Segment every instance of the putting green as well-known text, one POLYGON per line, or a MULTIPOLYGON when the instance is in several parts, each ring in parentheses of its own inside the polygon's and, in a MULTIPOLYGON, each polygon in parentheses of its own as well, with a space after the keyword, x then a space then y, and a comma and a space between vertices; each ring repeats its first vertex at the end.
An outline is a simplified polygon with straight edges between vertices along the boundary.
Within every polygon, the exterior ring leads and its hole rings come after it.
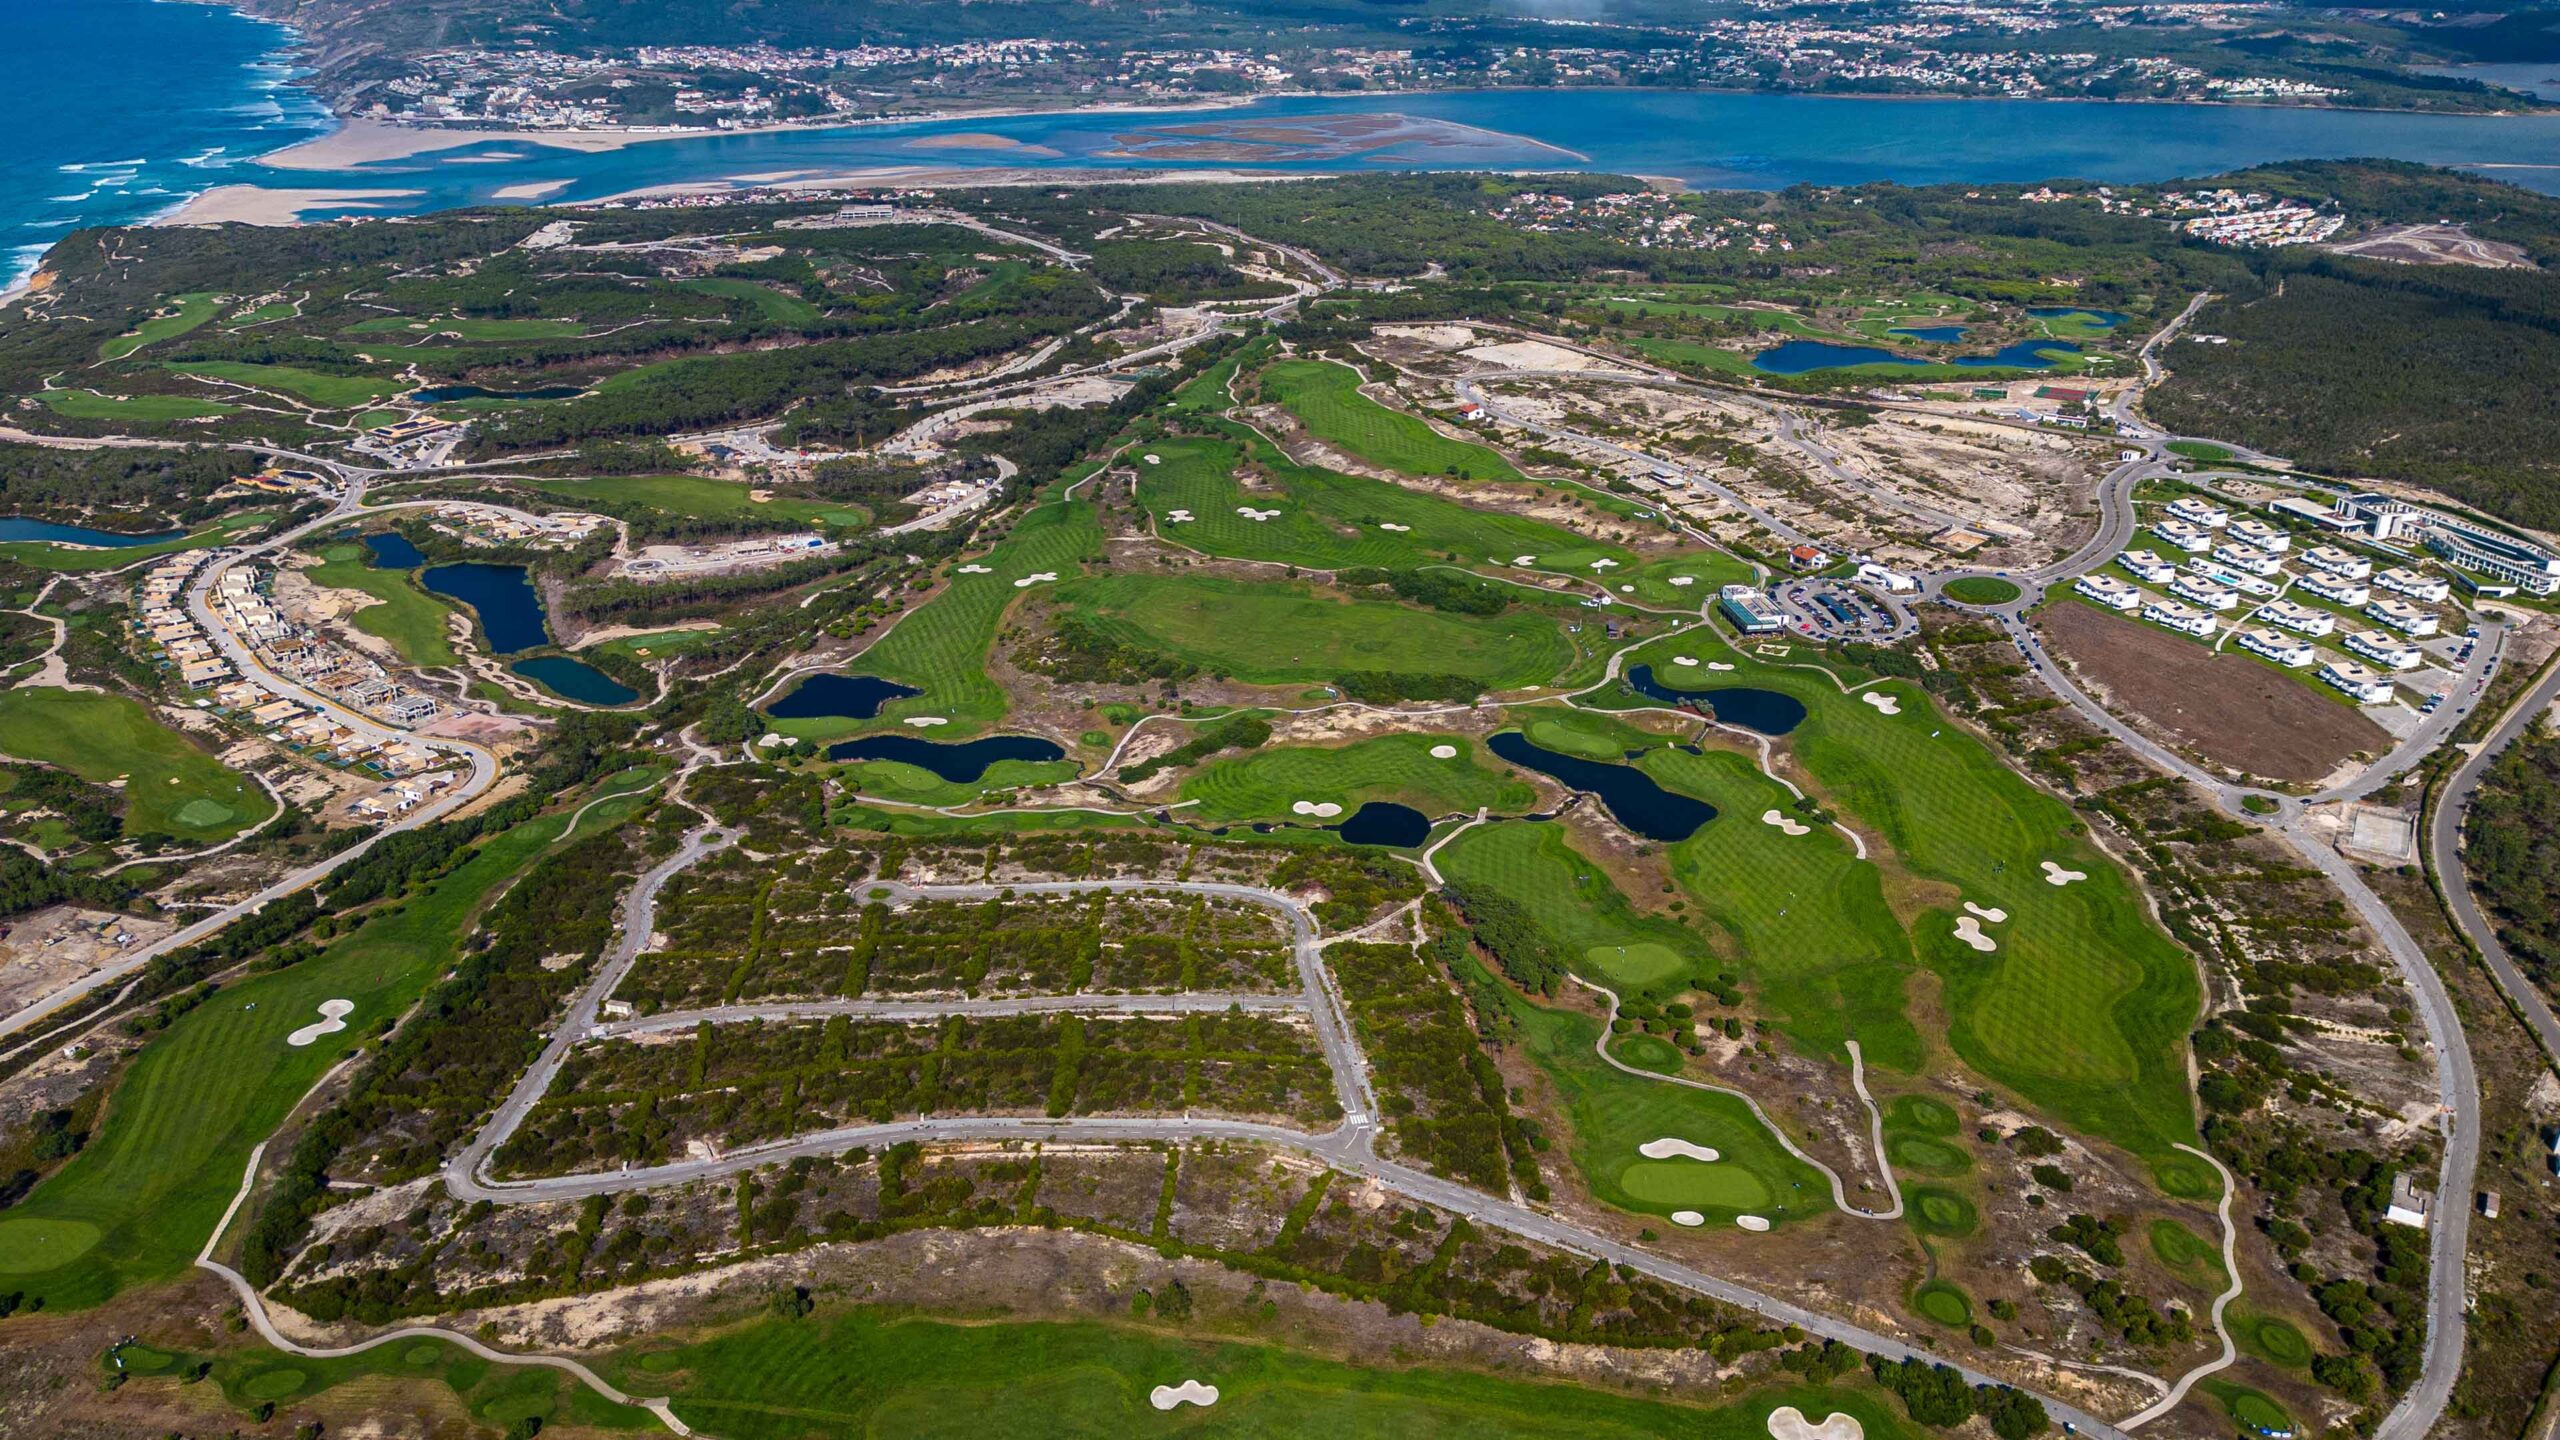
POLYGON ((1773 1196, 1766 1184, 1754 1173, 1737 1165, 1681 1159, 1666 1161, 1641 1160, 1629 1166, 1617 1179, 1626 1194, 1639 1202, 1684 1208, 1750 1211, 1770 1203, 1773 1196))
POLYGON ((408 1347, 401 1352, 400 1359, 402 1364, 414 1367, 423 1367, 435 1364, 442 1356, 444 1347, 434 1342, 423 1342, 408 1347))
POLYGON ((2158 1158, 2153 1162, 2154 1175, 2163 1192, 2176 1198, 2207 1200, 2218 1199, 2222 1192, 2221 1180, 2207 1163, 2181 1154, 2172 1153, 2158 1158))
POLYGON ((101 1238, 99 1228, 86 1221, 25 1217, 0 1220, 0 1273, 35 1273, 53 1269, 87 1252, 101 1238))
POLYGON ((1631 988, 1647 988, 1688 973, 1692 967, 1689 961, 1665 944, 1643 940, 1632 944, 1594 946, 1585 951, 1585 958, 1595 972, 1617 984, 1631 988))
POLYGON ((1613 1042, 1611 1051, 1620 1060, 1641 1069, 1666 1074, 1676 1074, 1682 1067, 1682 1055, 1670 1042, 1650 1034, 1636 1033, 1613 1042))
POLYGON ((1976 1209, 1970 1201, 1950 1191, 1930 1188, 1908 1190, 1909 1209, 1907 1213, 1914 1227, 1923 1233, 1950 1238, 1961 1238, 1972 1234, 1978 1223, 1976 1209))
POLYGON ((1905 1095, 1893 1099, 1886 1108, 1885 1117, 1888 1128, 1913 1131, 1923 1135, 1953 1136, 1961 1129, 1961 1119, 1953 1107, 1935 1098, 1921 1095, 1905 1095))
POLYGON ((1964 1152, 1951 1145, 1915 1134, 1903 1133, 1889 1135, 1886 1148, 1889 1158, 1897 1167, 1932 1175, 1951 1175, 1964 1173, 1971 1168, 1971 1160, 1964 1152))
POLYGON ((2220 1396, 2233 1420, 2243 1428, 2262 1434, 2292 1434, 2293 1426, 2289 1413, 2274 1399, 2254 1389, 2234 1385, 2223 1388, 2220 1396))
POLYGON ((236 813, 231 806, 210 798, 197 798, 178 808, 173 817, 178 824, 195 829, 208 829, 231 820, 236 813))
POLYGON ((1922 1317, 1947 1327, 1961 1327, 1971 1324, 1972 1311, 1969 1299, 1960 1289, 1945 1281, 1932 1281, 1920 1287, 1912 1297, 1912 1310, 1922 1317))
POLYGON ((2297 1369, 2307 1365, 2313 1357, 2313 1346, 2300 1330, 2290 1322, 2278 1317, 2245 1317, 2234 1325, 2234 1334, 2244 1347, 2276 1364, 2297 1369))
POLYGON ((239 1384, 240 1391, 254 1400, 279 1400, 303 1390, 308 1378, 303 1371, 289 1366, 283 1366, 254 1374, 239 1384))

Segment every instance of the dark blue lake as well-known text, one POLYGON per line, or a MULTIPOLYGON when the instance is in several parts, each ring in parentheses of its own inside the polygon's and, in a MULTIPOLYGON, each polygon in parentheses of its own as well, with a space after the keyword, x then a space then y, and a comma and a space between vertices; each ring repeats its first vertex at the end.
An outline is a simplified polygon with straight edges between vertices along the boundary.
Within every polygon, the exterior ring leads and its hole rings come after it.
POLYGON ((587 705, 614 706, 626 704, 639 698, 639 693, 586 662, 569 656, 543 656, 515 662, 510 669, 558 695, 587 705))
POLYGON ((1775 737, 1793 732, 1806 718, 1807 708, 1794 697, 1781 692, 1753 687, 1733 686, 1700 690, 1684 690, 1663 685, 1648 664, 1632 667, 1626 677, 1628 685, 1642 695, 1676 705, 1705 705, 1718 721, 1775 737))
POLYGON ((143 534, 112 532, 21 517, 0 517, 0 542, 36 542, 83 545, 104 548, 124 548, 158 543, 182 537, 187 532, 180 530, 143 534))
POLYGON ((1410 807, 1389 802, 1369 802, 1364 804, 1335 829, 1345 841, 1355 844, 1407 848, 1419 846, 1427 840, 1431 827, 1431 818, 1410 807))
POLYGON ((493 390, 470 384, 455 384, 420 389, 403 397, 412 403, 431 404, 478 399, 523 400, 547 400, 572 398, 586 393, 584 387, 569 385, 555 385, 523 390, 493 390))
POLYGON ((2131 317, 2123 312, 2064 306, 2060 307, 2029 307, 2026 313, 2037 318, 2083 317, 2085 322, 2109 329, 2118 327, 2128 322, 2131 317))
POLYGON ((430 567, 421 573, 420 580, 432 592, 468 605, 477 612, 491 652, 502 656, 550 644, 544 608, 524 566, 463 562, 430 567))
POLYGON ((371 553, 371 564, 379 568, 402 570, 414 569, 426 563, 424 555, 407 537, 396 532, 379 532, 365 537, 364 542, 371 553))
POLYGON ((871 676, 818 673, 807 676, 789 692, 767 707, 766 714, 777 719, 823 718, 868 719, 875 717, 886 702, 921 695, 923 691, 871 676))
POLYGON ((1632 765, 1594 761, 1545 749, 1515 730, 1495 734, 1486 744, 1502 760, 1544 773, 1574 789, 1597 795, 1612 815, 1631 832, 1646 839, 1669 842, 1689 838, 1718 814, 1712 804, 1666 789, 1632 765))
POLYGON ((1887 333, 1933 343, 1956 343, 1961 341, 1970 327, 1962 325, 1944 325, 1910 326, 1893 327, 1887 333))
POLYGON ((828 758, 841 761, 887 760, 913 765, 927 770, 946 781, 965 784, 979 780, 994 763, 1007 760, 1044 762, 1065 759, 1065 751, 1053 742, 1034 736, 1000 735, 959 742, 936 742, 899 734, 885 734, 844 742, 828 748, 828 758))
POLYGON ((2040 338, 2015 342, 1989 354, 1938 359, 1907 356, 1874 346, 1853 346, 1821 341, 1791 340, 1758 353, 1752 360, 1753 368, 1772 374, 1795 375, 1866 365, 1917 367, 1946 364, 1967 368, 2044 369, 2052 364, 2049 352, 2077 353, 2080 347, 2071 341, 2040 338))

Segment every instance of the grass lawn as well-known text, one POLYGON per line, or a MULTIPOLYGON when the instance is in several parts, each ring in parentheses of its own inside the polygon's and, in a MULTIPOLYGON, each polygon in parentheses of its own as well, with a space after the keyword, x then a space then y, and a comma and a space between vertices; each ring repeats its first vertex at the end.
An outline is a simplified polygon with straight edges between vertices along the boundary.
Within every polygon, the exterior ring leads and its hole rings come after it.
POLYGON ((2153 1252, 2160 1262, 2183 1279, 2199 1285, 2210 1284, 2217 1289, 2226 1279, 2217 1243, 2210 1241, 2174 1219, 2156 1218, 2149 1223, 2148 1237, 2153 1252))
MULTIPOLYGON (((325 1070, 376 1023, 400 1013, 454 961, 480 903, 536 858, 566 824, 563 814, 517 826, 483 845, 434 885, 332 943, 320 957, 228 985, 148 1043, 122 1081, 89 1145, 0 1220, 0 1281, 58 1309, 92 1306, 133 1284, 165 1278, 187 1268, 237 1189, 249 1149, 272 1132, 325 1070), (335 997, 354 1002, 346 1036, 299 1048, 287 1047, 284 1036, 315 1019, 321 1002, 335 997)), ((635 811, 644 802, 633 796, 616 803, 635 811)))
POLYGON ((1376 465, 1411 475, 1457 474, 1477 480, 1523 482, 1527 478, 1498 453, 1484 446, 1447 437, 1417 416, 1384 406, 1359 392, 1360 375, 1347 366, 1328 361, 1286 360, 1269 365, 1260 376, 1265 393, 1296 415, 1312 435, 1376 465))
POLYGON ((2169 442, 2166 448, 2176 455, 2202 463, 2217 464, 2234 459, 2234 452, 2228 448, 2211 442, 2187 440, 2169 442))
POLYGON ((582 334, 585 326, 577 320, 556 318, 531 318, 509 319, 443 316, 420 321, 400 316, 385 316, 361 322, 347 329, 349 335, 410 335, 451 334, 467 341, 489 341, 498 342, 570 337, 582 334))
MULTIPOLYGON (((2172 1143, 2196 1138, 2182 1045, 2200 999, 2193 963, 2148 918, 2139 894, 2121 869, 2088 842, 2083 822, 1938 713, 1923 690, 1896 680, 1873 689, 1899 712, 1890 716, 1815 673, 1762 662, 1746 650, 1723 649, 1736 670, 1713 679, 1783 691, 1807 705, 1807 720, 1787 739, 1823 797, 1869 834, 1880 834, 1918 884, 1899 909, 1919 959, 1943 979, 1947 1039, 1966 1062, 2059 1120, 2166 1164, 2172 1143), (1960 900, 2005 912, 2008 918, 1985 926, 1997 950, 1981 953, 1954 937, 1960 900), (2054 887, 2040 868, 2047 859, 2086 878, 2054 887)), ((1666 663, 1675 652, 1706 658, 1720 646, 1695 633, 1642 646, 1627 663, 1652 663, 1656 680, 1677 685, 1684 669, 1666 663)))
POLYGON ((877 799, 939 807, 965 804, 991 792, 1030 786, 1059 784, 1075 778, 1080 768, 1071 760, 1044 761, 1004 760, 994 762, 973 782, 946 781, 925 768, 896 761, 873 760, 843 764, 842 781, 855 793, 877 799))
POLYGON ((108 548, 75 548, 44 541, 0 542, 0 559, 40 570, 84 572, 117 568, 160 555, 224 543, 273 518, 269 511, 255 511, 229 516, 205 528, 177 538, 148 545, 108 548))
POLYGON ((2015 583, 1995 577, 1967 576, 1950 582, 1943 588, 1946 597, 1963 603, 1979 605, 2004 604, 2018 599, 2022 592, 2015 583))
POLYGON ((792 731, 814 738, 866 729, 897 728, 898 720, 911 715, 945 716, 953 722, 935 738, 956 738, 970 729, 1001 718, 1008 708, 1003 690, 986 675, 986 660, 1005 612, 1031 587, 1013 583, 1043 573, 1069 580, 1102 551, 1102 535, 1088 500, 1053 500, 1030 511, 988 551, 961 563, 985 567, 985 573, 948 572, 946 588, 895 624, 851 664, 854 669, 916 687, 924 694, 890 703, 873 722, 845 722, 826 731, 792 731))
POLYGON ((744 483, 686 475, 657 475, 521 481, 517 482, 564 500, 639 505, 670 513, 713 519, 766 518, 787 526, 848 527, 865 525, 870 517, 861 507, 847 503, 783 497, 760 501, 753 498, 753 488, 744 483))
POLYGON ((1553 1084, 1571 1125, 1570 1154, 1596 1199, 1627 1211, 1666 1217, 1678 1210, 1698 1210, 1710 1226, 1730 1224, 1737 1215, 1758 1214, 1782 1225, 1831 1210, 1829 1186, 1818 1172, 1789 1155, 1739 1098, 1621 1072, 1602 1061, 1593 1049, 1603 1032, 1599 1019, 1573 1010, 1541 1007, 1503 986, 1523 1049, 1553 1084), (1661 1137, 1683 1139, 1718 1151, 1715 1163, 1685 1158, 1647 1159, 1638 1148, 1661 1137))
POLYGON ((1403 568, 1442 563, 1510 569, 1522 555, 1535 557, 1531 568, 1593 578, 1595 560, 1622 569, 1634 564, 1631 552, 1538 520, 1475 508, 1382 481, 1297 465, 1257 435, 1240 427, 1226 427, 1229 439, 1169 437, 1148 447, 1156 465, 1137 457, 1137 498, 1165 538, 1211 555, 1296 564, 1321 571, 1355 567, 1403 568), (1271 485, 1245 492, 1235 478, 1248 459, 1271 485), (1260 521, 1240 512, 1244 508, 1279 514, 1260 521), (1188 513, 1188 520, 1167 519, 1176 509, 1188 513))
POLYGON ((1487 886, 1526 908, 1557 943, 1581 955, 1589 978, 1623 992, 1672 984, 1716 968, 1698 932, 1669 919, 1638 914, 1601 869, 1571 848, 1562 827, 1537 821, 1479 825, 1460 834, 1438 853, 1435 864, 1453 881, 1487 886))
POLYGON ((137 702, 118 695, 47 688, 0 691, 0 750, 15 758, 58 765, 93 783, 124 781, 127 835, 161 833, 199 844, 225 839, 273 814, 274 803, 263 789, 162 724, 137 702))
POLYGON ((1912 945, 1886 899, 1881 870, 1856 856, 1844 836, 1824 825, 1798 836, 1763 821, 1770 810, 1804 825, 1791 796, 1740 753, 1712 750, 1698 756, 1665 747, 1648 752, 1639 767, 1663 786, 1707 800, 1720 814, 1693 836, 1669 847, 1673 875, 1702 925, 1720 933, 1755 992, 1761 1009, 1805 1052, 1846 1060, 1844 1041, 1855 1038, 1868 1062, 1913 1073, 1923 1067, 1927 1050, 1905 1011, 1904 984, 1914 965, 1912 945))
POLYGON ((1961 1329, 1971 1324, 1973 1312, 1970 1300, 1960 1288, 1946 1281, 1930 1281, 1920 1286, 1913 1294, 1911 1304, 1913 1312, 1934 1323, 1950 1328, 1961 1329))
POLYGON ((1060 585, 1059 598, 1120 639, 1177 655, 1210 671, 1255 684, 1326 683, 1349 671, 1463 675, 1497 691, 1551 680, 1574 658, 1572 647, 1552 617, 1516 609, 1489 618, 1455 615, 1385 601, 1353 600, 1295 582, 1250 583, 1202 576, 1118 574, 1060 585))
POLYGON ((172 310, 146 320, 133 331, 110 339, 101 346, 101 358, 112 360, 123 358, 148 345, 185 334, 207 323, 220 311, 222 298, 213 292, 192 292, 175 297, 172 310))
POLYGON ((680 629, 617 637, 585 647, 579 654, 609 653, 623 655, 645 661, 671 657, 719 638, 719 629, 680 629))
POLYGON ((781 325, 800 328, 819 324, 824 318, 822 309, 801 297, 745 278, 714 277, 678 281, 678 288, 723 298, 749 301, 767 320, 781 325))
POLYGON ((346 409, 369 405, 403 389, 403 382, 393 378, 325 373, 294 366, 225 361, 209 361, 171 365, 172 372, 205 376, 263 390, 292 395, 324 409, 346 409))
POLYGON ((1535 789, 1521 782, 1502 779, 1473 763, 1474 744, 1462 737, 1414 734, 1382 736, 1337 748, 1293 747, 1261 750, 1213 763, 1184 782, 1179 797, 1202 802, 1183 816, 1214 824, 1237 820, 1294 818, 1289 806, 1300 800, 1341 803, 1347 815, 1369 800, 1400 802, 1433 817, 1487 806, 1499 811, 1523 811, 1535 803, 1535 789), (1436 759, 1429 752, 1438 745, 1456 748, 1456 756, 1436 759))
POLYGON ((66 417, 148 424, 218 417, 234 413, 234 406, 185 396, 156 394, 125 396, 82 390, 46 390, 39 395, 47 407, 66 417))
POLYGON ((125 1373, 143 1379, 183 1376, 201 1361, 211 1361, 211 1379, 228 1402, 246 1411, 268 1401, 281 1406, 318 1401, 343 1385, 361 1388, 337 1402, 349 1406, 365 1401, 380 1409, 391 1403, 374 1397, 391 1394, 424 1400, 434 1392, 415 1388, 437 1385, 482 1427, 502 1430, 533 1416, 551 1427, 664 1432, 654 1415, 638 1407, 613 1405, 570 1377, 549 1368, 491 1363, 445 1342, 414 1338, 334 1359, 287 1355, 258 1346, 203 1356, 132 1343, 114 1352, 125 1373))
POLYGON ((1912 1440, 1898 1409, 1865 1386, 1775 1387, 1709 1406, 1640 1398, 1594 1387, 1390 1364, 1360 1367, 1266 1344, 1187 1338, 1116 1324, 973 1321, 966 1324, 830 1306, 801 1321, 761 1319, 689 1345, 626 1352, 605 1367, 609 1379, 631 1393, 667 1393, 686 1422, 733 1440, 810 1440, 814 1437, 1108 1437, 1174 1430, 1239 1436, 1450 1437, 1491 1440, 1554 1436, 1590 1440, 1678 1435, 1696 1440, 1766 1440, 1768 1412, 1785 1404, 1817 1417, 1836 1411, 1856 1416, 1869 1440, 1912 1440), (1158 1413, 1148 1403, 1151 1388, 1196 1379, 1219 1389, 1213 1410, 1158 1413))
POLYGON ((458 662, 449 637, 448 621, 456 610, 418 586, 411 572, 373 567, 369 562, 369 553, 360 543, 331 544, 321 552, 323 563, 305 572, 312 583, 327 588, 359 591, 380 601, 353 612, 349 618, 358 629, 388 641, 408 663, 421 666, 449 666, 458 662))

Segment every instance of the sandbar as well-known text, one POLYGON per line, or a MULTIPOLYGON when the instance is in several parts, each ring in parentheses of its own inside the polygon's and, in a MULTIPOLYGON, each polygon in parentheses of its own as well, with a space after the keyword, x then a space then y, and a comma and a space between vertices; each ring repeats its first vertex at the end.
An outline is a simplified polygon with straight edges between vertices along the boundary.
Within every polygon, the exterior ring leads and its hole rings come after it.
POLYGON ((303 223, 302 211, 318 208, 385 209, 385 203, 413 198, 424 192, 413 189, 274 189, 250 185, 225 185, 209 189, 153 223, 161 225, 201 225, 235 223, 263 226, 291 226, 303 223))

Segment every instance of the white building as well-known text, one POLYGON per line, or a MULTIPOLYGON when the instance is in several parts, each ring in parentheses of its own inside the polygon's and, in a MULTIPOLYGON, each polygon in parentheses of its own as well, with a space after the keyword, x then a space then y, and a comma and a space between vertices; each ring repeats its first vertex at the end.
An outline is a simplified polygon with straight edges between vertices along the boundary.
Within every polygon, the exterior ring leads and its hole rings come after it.
POLYGON ((2228 512, 2194 496, 2183 496, 2167 505, 2168 515, 2186 523, 2210 529, 2223 528, 2231 519, 2228 512))
POLYGON ((2355 606, 2367 603, 2371 597, 2370 587, 2360 582, 2340 577, 2323 574, 2312 574, 2302 577, 2300 588, 2313 595, 2336 604, 2355 606))
POLYGON ((2315 658, 2315 649, 2306 641, 2270 628, 2258 627, 2242 631, 2235 642, 2240 648, 2260 655, 2286 667, 2298 668, 2310 665, 2315 658))
POLYGON ((2138 578, 2150 583, 2165 584, 2176 575, 2175 566, 2147 548, 2123 552, 2118 558, 2119 565, 2138 578))
POLYGON ((2323 665, 2319 672, 2319 678, 2363 704, 2377 704, 2392 699, 2393 687, 2389 679, 2362 665, 2344 661, 2332 661, 2323 665))
POLYGON ((2275 575, 2282 568, 2277 556, 2256 546, 2234 542, 2228 542, 2215 547, 2212 552, 2214 558, 2219 562, 2246 573, 2264 577, 2275 575))
POLYGON ((2210 533, 2201 527, 2177 519, 2162 519, 2149 527, 2151 532, 2178 549, 2189 552, 2202 552, 2212 548, 2213 542, 2210 533))
POLYGON ((2115 578, 2100 574, 2091 574, 2080 578, 2073 586, 2076 592, 2114 610, 2131 611, 2141 603, 2142 593, 2135 587, 2115 578))
POLYGON ((2141 618, 2182 632, 2201 637, 2210 637, 2219 629, 2212 614, 2172 601, 2152 601, 2141 610, 2141 618))
POLYGON ((2361 556, 2337 546, 2324 544, 2310 547, 2299 556, 2305 565, 2347 579, 2365 579, 2373 574, 2373 564, 2361 556))
POLYGON ((1859 564, 1855 577, 1858 582, 1895 594, 1916 592, 1920 585, 1915 577, 1871 562, 1859 564))
POLYGON ((2427 637, 2438 633, 2439 623, 2435 614, 2403 601, 2391 600, 2377 600, 2365 607, 2365 615, 2414 637, 2427 637))
POLYGON ((2450 583, 2445 579, 2403 567, 2389 567, 2373 575, 2373 582, 2378 588, 2403 594, 2421 602, 2442 603, 2450 598, 2450 583))
POLYGON ((2423 654, 2419 647, 2402 640, 2386 631, 2376 629, 2352 632, 2344 638, 2343 645, 2351 652, 2393 671, 2412 669, 2421 663, 2423 654))
POLYGON ((2234 570, 2205 556, 2190 556, 2185 564, 2188 570, 2212 582, 2238 590, 2243 594, 2267 598, 2278 594, 2280 586, 2274 581, 2234 570))
POLYGON ((2243 517, 2231 520, 2225 532, 2233 539, 2274 554, 2282 554, 2290 549, 2292 539, 2285 531, 2253 517, 2243 517))
POLYGON ((2182 574, 2168 586, 2171 593, 2215 611, 2227 611, 2236 608, 2239 602, 2239 594, 2235 589, 2217 584, 2200 575, 2182 574))
POLYGON ((2276 601, 2259 610, 2260 617, 2274 624, 2295 632, 2316 637, 2329 635, 2336 629, 2337 619, 2331 612, 2289 601, 2276 601))
POLYGON ((2432 1206, 2432 1194, 2418 1189, 2406 1172, 2395 1175, 2384 1219, 2393 1223, 2420 1229, 2427 1227, 2432 1206))

